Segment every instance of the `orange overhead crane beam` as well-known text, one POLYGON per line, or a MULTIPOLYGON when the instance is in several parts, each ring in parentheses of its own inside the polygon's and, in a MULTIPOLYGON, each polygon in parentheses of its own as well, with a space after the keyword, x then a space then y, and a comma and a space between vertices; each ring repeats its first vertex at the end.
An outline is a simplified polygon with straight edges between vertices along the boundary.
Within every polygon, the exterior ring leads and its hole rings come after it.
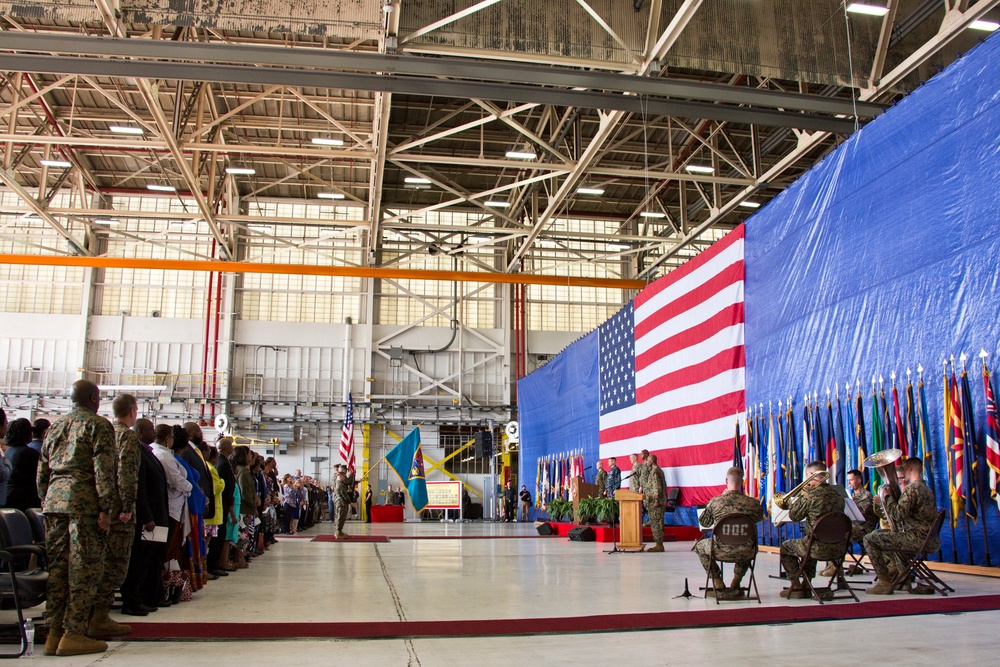
POLYGON ((647 284, 644 280, 499 273, 406 269, 386 267, 352 267, 236 262, 212 260, 190 260, 44 255, 0 254, 0 264, 97 268, 142 269, 177 271, 201 271, 208 272, 357 277, 379 279, 410 279, 439 281, 592 287, 620 289, 641 289, 647 284))

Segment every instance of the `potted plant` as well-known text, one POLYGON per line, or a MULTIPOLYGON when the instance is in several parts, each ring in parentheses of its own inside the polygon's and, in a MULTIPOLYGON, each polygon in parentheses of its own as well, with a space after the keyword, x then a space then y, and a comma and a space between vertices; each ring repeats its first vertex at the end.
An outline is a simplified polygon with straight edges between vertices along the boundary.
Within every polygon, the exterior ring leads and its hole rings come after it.
POLYGON ((577 511, 579 515, 575 518, 579 523, 586 524, 591 524, 598 520, 600 498, 583 498, 579 500, 577 511))
POLYGON ((546 510, 550 520, 556 522, 561 522, 567 517, 571 515, 573 509, 570 501, 559 498, 555 498, 547 503, 546 510))
POLYGON ((595 512, 597 521, 603 523, 610 523, 617 522, 619 511, 618 502, 611 498, 602 498, 596 499, 596 505, 595 512))

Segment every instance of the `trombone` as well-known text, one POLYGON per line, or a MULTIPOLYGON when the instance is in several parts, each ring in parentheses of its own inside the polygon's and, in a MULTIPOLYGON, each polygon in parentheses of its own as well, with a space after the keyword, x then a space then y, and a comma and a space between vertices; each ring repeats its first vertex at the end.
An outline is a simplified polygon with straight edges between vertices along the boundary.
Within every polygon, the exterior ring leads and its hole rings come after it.
MULTIPOLYGON (((898 449, 888 449, 873 454, 864 459, 863 464, 864 468, 873 468, 877 470, 884 483, 895 501, 899 500, 901 493, 896 474, 896 463, 902 456, 902 451, 898 449)), ((894 520, 886 509, 881 493, 877 493, 876 498, 891 532, 897 532, 897 527, 894 520)))
POLYGON ((830 475, 828 471, 816 471, 811 474, 801 483, 786 493, 775 493, 771 502, 780 509, 786 511, 790 508, 791 502, 814 480, 818 478, 820 484, 825 482, 829 479, 830 475))

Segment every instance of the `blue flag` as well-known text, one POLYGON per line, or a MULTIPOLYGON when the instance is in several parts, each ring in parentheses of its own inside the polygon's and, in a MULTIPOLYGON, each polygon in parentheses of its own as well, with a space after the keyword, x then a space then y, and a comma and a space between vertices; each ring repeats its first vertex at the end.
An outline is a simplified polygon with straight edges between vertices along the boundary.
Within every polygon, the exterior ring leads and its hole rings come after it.
POLYGON ((406 486, 413 507, 416 512, 422 511, 428 503, 424 465, 420 441, 419 427, 412 431, 395 447, 384 457, 386 461, 406 486))

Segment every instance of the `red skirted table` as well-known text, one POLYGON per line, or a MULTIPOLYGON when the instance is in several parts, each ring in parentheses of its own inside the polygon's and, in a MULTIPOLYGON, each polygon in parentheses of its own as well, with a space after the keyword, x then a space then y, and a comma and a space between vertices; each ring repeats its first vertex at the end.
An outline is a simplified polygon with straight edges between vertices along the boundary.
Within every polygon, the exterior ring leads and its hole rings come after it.
POLYGON ((371 517, 372 523, 379 523, 404 522, 404 507, 400 505, 373 505, 371 508, 371 517))

